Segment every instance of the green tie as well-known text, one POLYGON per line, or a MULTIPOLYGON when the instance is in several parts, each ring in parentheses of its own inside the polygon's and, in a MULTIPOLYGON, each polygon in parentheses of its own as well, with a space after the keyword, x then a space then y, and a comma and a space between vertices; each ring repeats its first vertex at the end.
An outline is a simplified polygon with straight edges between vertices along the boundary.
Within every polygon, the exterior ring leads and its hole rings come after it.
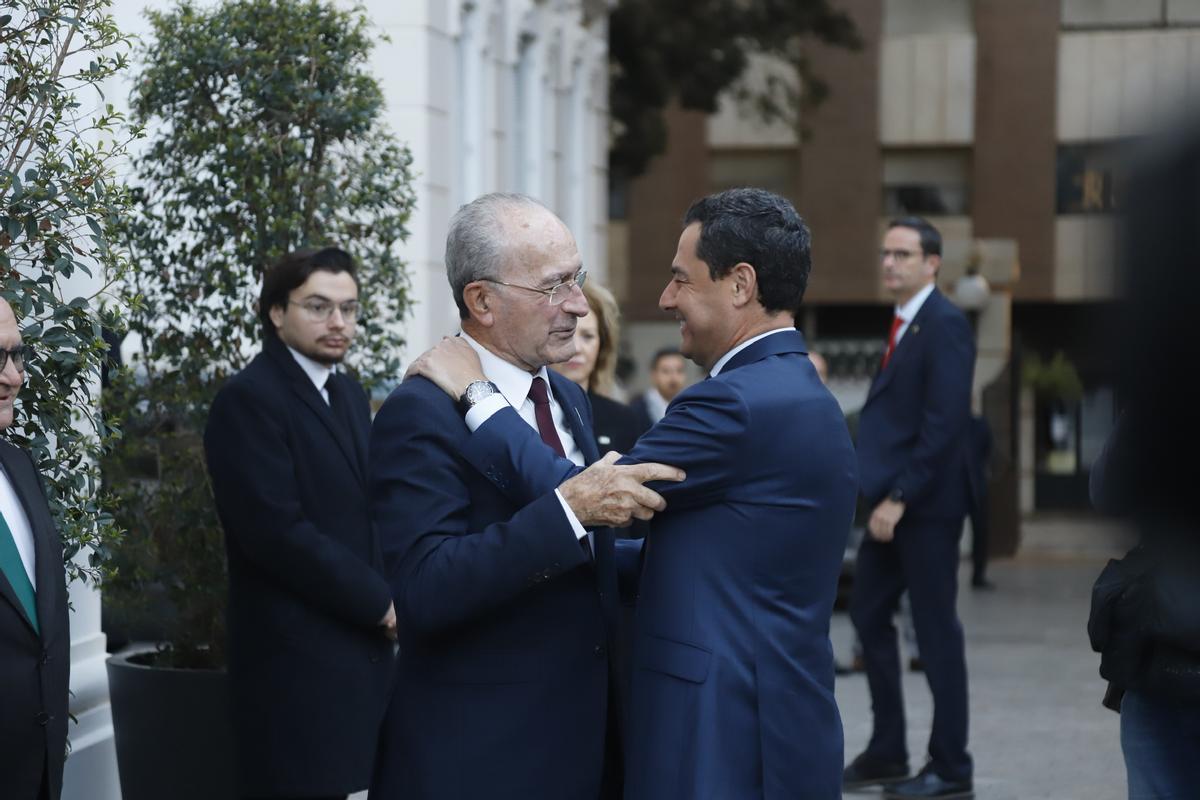
POLYGON ((24 566, 10 529, 2 514, 0 514, 0 569, 6 577, 24 608, 35 632, 39 632, 35 600, 35 593, 24 566))

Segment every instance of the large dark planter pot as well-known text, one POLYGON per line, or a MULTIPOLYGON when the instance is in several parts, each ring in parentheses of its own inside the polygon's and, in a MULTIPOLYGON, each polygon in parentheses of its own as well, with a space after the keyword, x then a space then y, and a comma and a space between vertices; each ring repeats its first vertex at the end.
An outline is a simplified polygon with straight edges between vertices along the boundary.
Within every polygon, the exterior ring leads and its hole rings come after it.
POLYGON ((226 672, 213 670, 188 670, 148 666, 154 654, 145 652, 114 655, 107 662, 115 741, 123 800, 232 800, 235 796, 231 730, 226 672))

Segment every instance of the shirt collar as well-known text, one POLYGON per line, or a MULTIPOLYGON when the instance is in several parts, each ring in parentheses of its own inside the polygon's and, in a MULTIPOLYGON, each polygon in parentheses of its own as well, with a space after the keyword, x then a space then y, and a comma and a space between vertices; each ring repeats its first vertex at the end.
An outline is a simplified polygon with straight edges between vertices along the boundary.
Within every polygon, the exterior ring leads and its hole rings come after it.
POLYGON ((286 347, 319 392, 324 389, 328 379, 335 371, 334 367, 322 364, 301 353, 290 346, 286 347))
POLYGON ((785 331, 795 330, 794 324, 789 326, 777 328, 755 336, 739 344, 725 354, 714 366, 710 372, 710 376, 714 377, 719 374, 724 367, 734 356, 754 343, 771 335, 785 331))
POLYGON ((935 287, 935 283, 930 283, 919 291, 903 305, 897 305, 895 308, 895 314, 905 321, 905 323, 911 323, 927 299, 933 291, 935 287))
MULTIPOLYGON (((532 374, 496 355, 464 332, 460 332, 461 336, 478 354, 483 371, 488 380, 494 383, 511 406, 519 410, 527 399, 534 377, 542 377, 550 391, 550 382, 547 368, 543 365, 536 374, 532 374)), ((548 391, 552 399, 554 394, 548 391)))

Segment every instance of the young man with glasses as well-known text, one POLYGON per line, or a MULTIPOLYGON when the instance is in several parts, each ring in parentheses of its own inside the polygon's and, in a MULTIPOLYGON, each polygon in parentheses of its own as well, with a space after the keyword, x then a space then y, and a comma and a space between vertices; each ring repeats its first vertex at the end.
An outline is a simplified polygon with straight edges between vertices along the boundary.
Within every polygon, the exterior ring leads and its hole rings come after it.
POLYGON ((390 677, 397 622, 367 506, 367 444, 371 417, 366 393, 353 379, 337 370, 354 338, 359 310, 354 260, 342 250, 333 247, 287 255, 264 275, 259 312, 263 325, 263 351, 217 393, 205 432, 205 449, 229 557, 229 669, 240 795, 249 798, 341 798, 368 786, 376 736, 390 677))
MULTIPOLYGON (((0 438, 0 797, 24 800, 58 800, 61 791, 67 737, 70 658, 69 621, 62 546, 33 463, 27 453, 0 438)), ((23 345, 14 313, 8 303, 0 299, 0 431, 14 423, 14 402, 24 382, 28 348, 23 345)))
POLYGON ((589 526, 623 523, 661 507, 661 497, 640 485, 645 479, 677 477, 677 471, 657 465, 616 468, 608 457, 526 507, 507 497, 461 456, 473 422, 490 409, 511 407, 543 448, 582 466, 599 460, 587 397, 579 386, 545 366, 573 357, 575 325, 590 309, 581 289, 586 277, 574 239, 561 220, 535 200, 521 195, 491 194, 462 207, 450 222, 445 261, 452 292, 460 311, 463 346, 482 367, 482 376, 452 397, 424 378, 405 380, 378 412, 371 434, 371 499, 399 615, 401 660, 380 740, 371 800, 527 800, 531 798, 620 798, 622 769, 622 678, 614 628, 619 617, 613 531, 589 526))

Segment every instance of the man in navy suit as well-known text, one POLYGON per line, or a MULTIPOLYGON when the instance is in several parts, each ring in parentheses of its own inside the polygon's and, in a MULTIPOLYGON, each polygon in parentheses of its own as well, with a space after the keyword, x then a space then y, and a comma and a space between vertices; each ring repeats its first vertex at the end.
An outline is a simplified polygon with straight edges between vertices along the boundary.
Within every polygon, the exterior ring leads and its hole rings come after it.
MULTIPOLYGON (((0 796, 8 800, 59 800, 67 745, 71 637, 62 545, 37 472, 28 452, 0 438, 0 796)), ((13 311, 8 302, 0 298, 0 432, 14 423, 14 403, 24 381, 27 352, 13 311)))
POLYGON ((240 796, 258 798, 339 798, 368 786, 376 737, 390 679, 396 624, 377 537, 367 506, 367 447, 370 419, 368 399, 357 381, 335 370, 354 338, 358 311, 358 288, 353 259, 339 248, 289 254, 265 274, 259 305, 264 337, 263 351, 225 385, 215 398, 205 431, 205 452, 229 558, 229 671, 240 796))
MULTIPOLYGON (((709 372, 709 378, 679 393, 660 422, 639 440, 625 461, 673 463, 687 472, 682 483, 655 486, 667 501, 667 509, 654 517, 645 547, 636 621, 625 797, 634 800, 713 798, 841 798, 842 727, 834 696, 829 624, 857 489, 854 453, 839 406, 817 377, 794 321, 810 272, 810 237, 806 224, 785 199, 758 189, 736 189, 701 199, 689 210, 660 306, 680 321, 681 351, 709 372)), ((505 493, 532 508, 575 468, 566 460, 551 458, 510 409, 499 410, 475 430, 462 451, 505 493)), ((427 367, 448 393, 473 376, 458 348, 427 367)))
POLYGON ((897 303, 885 356, 861 411, 857 443, 862 496, 872 510, 857 561, 850 615, 861 639, 874 716, 874 730, 866 749, 844 771, 847 788, 883 783, 889 785, 886 798, 965 797, 972 793, 972 760, 967 751, 968 701, 963 632, 956 613, 959 542, 969 501, 970 404, 975 353, 971 328, 964 315, 937 290, 935 282, 941 259, 941 237, 937 230, 922 218, 905 218, 891 222, 881 249, 883 282, 897 303), (917 640, 935 706, 926 767, 910 779, 896 633, 892 621, 899 596, 908 590, 917 640))
POLYGON ((577 385, 545 366, 573 357, 575 323, 590 310, 581 289, 586 277, 573 237, 562 222, 534 199, 519 195, 491 194, 460 208, 451 222, 444 261, 462 321, 462 336, 454 338, 483 370, 450 397, 424 378, 407 380, 391 394, 378 414, 371 433, 371 496, 399 618, 401 657, 377 752, 371 800, 579 798, 620 798, 621 786, 622 681, 615 628, 619 610, 612 530, 585 526, 627 524, 633 514, 647 519, 663 500, 639 481, 676 477, 677 470, 656 465, 618 468, 612 455, 523 509, 494 484, 496 469, 469 465, 460 453, 479 420, 503 407, 547 455, 580 465, 598 460, 587 397, 577 385))

